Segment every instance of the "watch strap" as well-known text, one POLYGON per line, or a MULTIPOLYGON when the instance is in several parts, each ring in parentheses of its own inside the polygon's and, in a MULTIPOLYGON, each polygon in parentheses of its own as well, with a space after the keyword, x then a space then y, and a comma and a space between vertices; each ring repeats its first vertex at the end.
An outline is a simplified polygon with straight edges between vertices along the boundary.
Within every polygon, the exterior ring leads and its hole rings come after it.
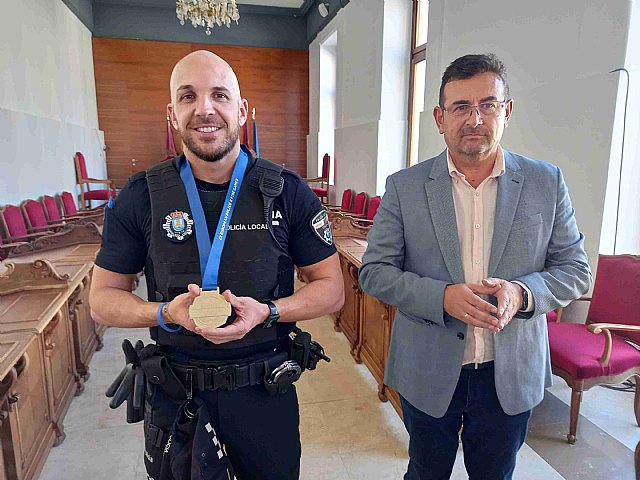
POLYGON ((264 303, 269 307, 270 311, 269 315, 263 324, 263 328, 271 328, 279 320, 280 316, 277 307, 272 301, 268 301, 264 303))

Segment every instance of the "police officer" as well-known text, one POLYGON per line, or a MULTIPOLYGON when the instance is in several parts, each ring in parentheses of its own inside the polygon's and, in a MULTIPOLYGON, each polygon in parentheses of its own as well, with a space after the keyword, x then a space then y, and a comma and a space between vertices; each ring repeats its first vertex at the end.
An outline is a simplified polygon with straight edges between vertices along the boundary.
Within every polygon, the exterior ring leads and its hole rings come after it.
POLYGON ((294 322, 340 310, 344 300, 341 272, 326 213, 313 193, 297 174, 255 157, 239 141, 239 129, 247 120, 248 101, 241 98, 236 74, 223 59, 207 51, 195 51, 178 61, 170 77, 171 101, 167 108, 173 125, 181 135, 184 154, 131 177, 117 198, 107 209, 102 244, 94 269, 90 300, 95 320, 114 327, 149 327, 155 344, 151 357, 159 372, 147 378, 144 411, 145 435, 145 462, 149 478, 185 478, 298 479, 301 452, 296 388, 274 394, 265 388, 265 378, 287 358, 294 322), (198 327, 190 316, 189 308, 202 291, 217 289, 234 310, 224 327, 198 327), (150 300, 145 302, 130 292, 133 275, 145 268, 150 300), (170 468, 165 465, 173 459, 167 455, 188 429, 183 426, 191 420, 194 428, 204 429, 183 441, 170 468), (293 265, 297 266, 308 283, 293 293, 293 265), (207 444, 207 451, 197 452, 185 453, 185 445, 207 444))

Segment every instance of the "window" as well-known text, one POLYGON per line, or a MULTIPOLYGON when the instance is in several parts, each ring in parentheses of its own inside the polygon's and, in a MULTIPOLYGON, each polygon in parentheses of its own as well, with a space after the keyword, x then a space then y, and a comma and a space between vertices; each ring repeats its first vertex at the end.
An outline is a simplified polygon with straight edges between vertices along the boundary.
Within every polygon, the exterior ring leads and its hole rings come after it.
POLYGON ((426 62, 428 15, 428 8, 429 4, 428 0, 413 0, 412 41, 410 85, 409 94, 408 143, 407 161, 409 166, 415 165, 418 161, 418 149, 420 125, 420 115, 424 109, 424 95, 426 75, 426 62))

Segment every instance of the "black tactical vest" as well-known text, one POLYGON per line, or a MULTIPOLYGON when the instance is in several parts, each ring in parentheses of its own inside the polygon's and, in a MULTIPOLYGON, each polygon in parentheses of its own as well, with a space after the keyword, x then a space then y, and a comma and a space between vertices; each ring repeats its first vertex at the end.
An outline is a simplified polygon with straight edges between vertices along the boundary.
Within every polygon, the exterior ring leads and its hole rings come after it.
MULTIPOLYGON (((282 168, 262 159, 257 159, 252 168, 250 159, 231 220, 221 259, 218 280, 220 292, 228 289, 237 296, 249 296, 261 302, 289 296, 293 293, 293 261, 277 242, 270 229, 271 213, 265 206, 265 200, 259 184, 261 177, 273 178, 274 172, 278 179, 282 168)), ((178 295, 186 292, 189 283, 201 285, 202 281, 195 230, 182 241, 168 238, 167 232, 163 227, 167 220, 167 215, 176 211, 188 213, 188 219, 193 219, 186 193, 179 171, 182 157, 177 157, 150 168, 146 172, 152 211, 150 248, 145 269, 150 301, 170 301, 178 295)), ((161 345, 192 349, 214 348, 223 349, 246 347, 274 341, 287 335, 294 323, 280 323, 268 329, 257 326, 242 339, 222 344, 215 345, 198 335, 185 329, 175 333, 170 333, 156 326, 150 328, 151 338, 161 345)), ((235 317, 233 312, 227 323, 232 322, 235 317)), ((208 208, 205 201, 202 208, 208 208)))

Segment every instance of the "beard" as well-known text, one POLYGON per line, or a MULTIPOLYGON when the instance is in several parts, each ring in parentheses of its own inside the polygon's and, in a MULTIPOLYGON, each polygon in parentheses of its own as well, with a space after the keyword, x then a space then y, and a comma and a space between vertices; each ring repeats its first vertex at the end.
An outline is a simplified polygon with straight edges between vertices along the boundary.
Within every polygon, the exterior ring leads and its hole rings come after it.
POLYGON ((462 131, 456 150, 459 153, 468 157, 475 157, 489 152, 492 148, 492 142, 490 136, 487 132, 480 130, 476 130, 472 131, 462 131), (474 134, 483 135, 483 139, 470 142, 465 141, 464 134, 474 134))
POLYGON ((222 139, 222 143, 216 148, 213 150, 207 149, 208 144, 199 144, 195 138, 191 130, 179 131, 180 134, 185 147, 200 159, 207 162, 216 162, 222 159, 232 151, 239 139, 239 123, 229 129, 227 135, 222 139))

